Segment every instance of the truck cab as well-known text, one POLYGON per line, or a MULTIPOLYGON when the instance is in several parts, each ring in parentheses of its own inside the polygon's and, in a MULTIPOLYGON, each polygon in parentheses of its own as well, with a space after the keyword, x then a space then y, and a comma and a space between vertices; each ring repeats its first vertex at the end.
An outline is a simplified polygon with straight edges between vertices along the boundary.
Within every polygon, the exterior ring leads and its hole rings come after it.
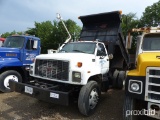
POLYGON ((9 80, 10 79, 14 80, 18 82, 22 82, 23 79, 27 80, 28 74, 28 72, 26 71, 29 67, 30 64, 33 63, 34 60, 36 56, 40 54, 40 39, 36 37, 31 36, 17 35, 13 35, 15 36, 11 36, 7 37, 4 43, 0 49, 0 90, 3 92, 10 92, 9 83, 8 84, 9 80))
POLYGON ((129 71, 126 78, 125 92, 124 113, 124 120, 141 119, 143 118, 140 118, 144 115, 155 118, 160 119, 160 80, 159 82, 160 76, 160 28, 156 27, 152 27, 150 28, 146 28, 132 29, 132 32, 142 32, 142 34, 141 35, 137 37, 137 48, 136 53, 135 68, 129 71), (135 110, 140 111, 143 113, 139 115, 135 115, 133 111, 135 110), (146 112, 143 111, 145 110, 146 112))
POLYGON ((72 42, 67 38, 66 42, 59 48, 57 53, 49 54, 43 54, 36 56, 34 63, 30 65, 30 74, 34 79, 31 81, 21 83, 11 80, 9 81, 11 89, 14 91, 22 93, 27 95, 36 97, 38 99, 58 104, 67 105, 74 100, 75 97, 78 102, 78 108, 80 112, 84 115, 88 116, 94 113, 100 98, 101 92, 105 92, 112 87, 119 89, 123 89, 123 81, 125 77, 126 71, 128 65, 129 59, 121 31, 121 11, 116 11, 112 12, 81 16, 78 18, 83 22, 83 27, 81 31, 80 37, 78 41, 72 42))
POLYGON ((104 43, 98 42, 97 41, 93 42, 84 41, 82 42, 70 42, 66 44, 62 48, 58 53, 50 54, 43 54, 36 57, 35 61, 36 63, 31 65, 31 67, 33 71, 30 75, 35 77, 38 78, 44 78, 48 80, 60 82, 69 84, 82 85, 86 85, 91 76, 101 75, 106 74, 109 70, 109 60, 108 56, 104 43))

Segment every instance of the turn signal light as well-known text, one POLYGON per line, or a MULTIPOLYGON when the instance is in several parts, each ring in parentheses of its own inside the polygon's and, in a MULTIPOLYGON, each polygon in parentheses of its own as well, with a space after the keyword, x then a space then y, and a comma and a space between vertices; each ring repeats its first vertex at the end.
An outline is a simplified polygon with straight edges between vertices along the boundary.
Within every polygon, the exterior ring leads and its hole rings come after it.
POLYGON ((77 65, 78 67, 82 67, 82 62, 78 62, 77 65))

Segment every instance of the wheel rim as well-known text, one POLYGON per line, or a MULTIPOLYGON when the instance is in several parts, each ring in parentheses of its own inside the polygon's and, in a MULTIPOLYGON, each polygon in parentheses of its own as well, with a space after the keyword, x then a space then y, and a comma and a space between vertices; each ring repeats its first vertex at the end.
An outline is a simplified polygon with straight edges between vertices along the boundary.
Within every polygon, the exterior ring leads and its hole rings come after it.
POLYGON ((91 92, 89 98, 89 105, 90 109, 94 109, 96 106, 98 102, 99 97, 98 99, 98 93, 96 88, 94 88, 91 92))
POLYGON ((13 80, 17 82, 18 82, 18 77, 14 75, 11 75, 7 76, 4 80, 4 84, 5 88, 10 89, 9 86, 9 80, 13 80))

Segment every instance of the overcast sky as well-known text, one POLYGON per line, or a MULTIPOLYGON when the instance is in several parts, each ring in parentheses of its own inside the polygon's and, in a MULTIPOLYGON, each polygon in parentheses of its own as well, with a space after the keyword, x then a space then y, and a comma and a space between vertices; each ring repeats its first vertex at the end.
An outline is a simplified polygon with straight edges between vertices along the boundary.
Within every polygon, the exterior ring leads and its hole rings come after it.
POLYGON ((124 15, 130 12, 135 13, 136 13, 137 17, 140 18, 146 7, 151 5, 156 2, 158 2, 158 0, 0 0, 0 33, 11 32, 14 30, 18 32, 27 30, 29 28, 33 28, 34 26, 34 22, 41 22, 49 20, 52 21, 56 19, 56 13, 60 13, 64 20, 71 19, 75 21, 78 25, 83 26, 78 18, 78 16, 93 14, 98 13, 109 12, 111 11, 122 10, 124 15))

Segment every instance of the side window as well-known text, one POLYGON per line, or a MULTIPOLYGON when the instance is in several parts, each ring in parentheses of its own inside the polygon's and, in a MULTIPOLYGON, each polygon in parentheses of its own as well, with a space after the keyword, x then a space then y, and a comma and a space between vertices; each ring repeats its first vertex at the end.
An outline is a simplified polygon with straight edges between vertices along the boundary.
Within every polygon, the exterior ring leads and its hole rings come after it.
POLYGON ((37 49, 33 48, 34 42, 34 40, 28 40, 26 45, 26 49, 29 50, 35 50, 37 49))
POLYGON ((99 43, 98 45, 97 52, 97 56, 106 56, 106 52, 104 46, 104 45, 99 43))

